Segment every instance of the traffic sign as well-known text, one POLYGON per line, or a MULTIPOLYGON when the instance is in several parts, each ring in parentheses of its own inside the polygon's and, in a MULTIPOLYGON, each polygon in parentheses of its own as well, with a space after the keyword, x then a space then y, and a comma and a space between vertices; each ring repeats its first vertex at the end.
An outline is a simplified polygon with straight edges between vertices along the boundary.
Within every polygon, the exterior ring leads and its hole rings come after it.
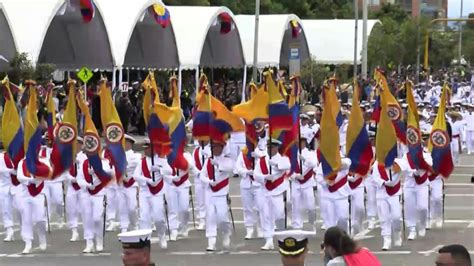
POLYGON ((86 67, 82 67, 77 74, 78 78, 85 83, 86 83, 92 78, 94 74, 93 73, 89 68, 86 67))

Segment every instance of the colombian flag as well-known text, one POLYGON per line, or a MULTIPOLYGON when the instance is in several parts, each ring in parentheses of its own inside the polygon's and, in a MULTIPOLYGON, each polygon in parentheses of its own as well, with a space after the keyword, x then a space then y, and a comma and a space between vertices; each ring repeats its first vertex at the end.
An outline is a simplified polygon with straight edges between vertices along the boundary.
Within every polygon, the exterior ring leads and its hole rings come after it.
POLYGON ((54 131, 56 123, 56 110, 55 105, 53 99, 53 92, 54 84, 50 82, 47 86, 47 90, 46 101, 47 109, 46 120, 48 128, 48 137, 52 140, 54 140, 54 131))
POLYGON ((210 134, 210 126, 212 117, 211 108, 211 102, 209 92, 207 88, 208 86, 208 81, 206 76, 203 73, 200 78, 200 86, 198 94, 196 96, 196 109, 193 115, 193 124, 192 133, 193 137, 199 140, 209 140, 210 134))
POLYGON ((292 113, 288 105, 285 100, 282 96, 272 77, 271 71, 267 71, 263 73, 265 82, 265 88, 269 96, 269 122, 270 134, 272 135, 280 130, 288 130, 292 128, 292 113))
POLYGON ((422 137, 421 136, 419 125, 419 117, 418 113, 417 108, 413 94, 413 84, 411 81, 407 80, 404 84, 406 91, 408 105, 407 132, 407 138, 408 152, 407 156, 411 167, 415 169, 423 169, 427 171, 431 171, 431 167, 429 165, 424 159, 423 154, 423 150, 421 142, 422 137))
MULTIPOLYGON (((336 119, 336 123, 338 127, 339 128, 342 124, 344 119, 343 118, 342 113, 340 109, 340 105, 338 100, 336 90, 337 80, 334 76, 329 79, 329 81, 325 82, 325 89, 323 92, 324 94, 328 94, 329 101, 331 102, 331 106, 328 106, 332 113, 332 116, 336 119)), ((326 99, 326 95, 324 95, 325 100, 326 99)))
POLYGON ((447 101, 449 88, 446 83, 443 88, 440 104, 436 118, 433 124, 432 130, 430 134, 429 148, 431 151, 433 162, 433 170, 435 174, 441 174, 444 178, 448 178, 453 170, 454 166, 453 164, 450 146, 450 140, 448 135, 445 115, 446 103, 447 101))
POLYGON ((59 126, 54 141, 51 157, 51 161, 53 168, 53 178, 57 177, 69 169, 75 160, 76 151, 77 125, 77 112, 75 92, 75 81, 71 80, 68 82, 69 88, 69 94, 63 120, 59 126))
POLYGON ((79 5, 80 3, 80 9, 83 20, 83 22, 87 23, 91 22, 94 17, 95 12, 95 8, 93 3, 92 0, 80 0, 79 5))
POLYGON ((354 80, 354 92, 352 100, 351 114, 350 114, 346 137, 347 149, 347 156, 352 161, 350 169, 351 172, 356 173, 365 177, 370 169, 373 157, 373 153, 367 130, 366 129, 362 111, 359 105, 359 87, 356 80, 354 80))
POLYGON ((124 130, 121 122, 112 99, 111 93, 110 89, 106 85, 107 80, 102 80, 100 86, 100 90, 99 94, 100 98, 101 114, 102 125, 104 126, 105 130, 105 137, 107 146, 107 150, 110 152, 112 165, 115 167, 115 172, 117 177, 119 178, 125 173, 127 164, 124 148, 124 130))
POLYGON ((380 117, 381 108, 380 99, 379 86, 377 85, 374 91, 375 93, 375 102, 374 104, 371 118, 372 122, 379 123, 380 117))
POLYGON ((39 125, 37 114, 38 110, 37 105, 38 100, 37 95, 36 85, 34 81, 29 81, 26 82, 29 89, 29 99, 27 107, 27 111, 25 123, 24 148, 26 151, 25 161, 26 163, 27 169, 32 175, 36 177, 49 178, 52 176, 52 171, 51 167, 44 163, 39 160, 39 152, 41 145, 42 135, 42 131, 39 125))
POLYGON ((149 7, 149 11, 152 16, 155 20, 157 24, 159 24, 162 28, 166 28, 170 23, 170 14, 167 8, 165 7, 161 4, 153 4, 153 5, 149 7))
POLYGON ((387 81, 383 73, 378 70, 375 70, 375 78, 380 85, 381 86, 380 90, 380 94, 384 97, 387 104, 387 108, 386 110, 390 119, 391 119, 397 135, 397 137, 402 143, 406 144, 406 126, 403 120, 403 113, 397 101, 390 91, 387 81))
POLYGON ((89 160, 89 164, 93 169, 95 173, 102 182, 106 182, 110 181, 112 177, 107 173, 103 170, 101 158, 101 142, 96 128, 93 122, 87 105, 81 97, 77 94, 77 100, 79 107, 81 111, 85 117, 84 130, 84 143, 83 148, 89 160))
POLYGON ((219 142, 223 142, 228 140, 231 132, 245 131, 245 127, 240 118, 229 110, 227 108, 223 103, 216 98, 211 95, 211 106, 212 116, 210 132, 210 136, 212 140, 216 140, 219 142))
POLYGON ((4 147, 10 158, 11 158, 15 168, 16 168, 19 162, 24 156, 24 134, 20 117, 14 100, 12 94, 10 90, 10 83, 8 77, 5 77, 2 82, 4 93, 5 103, 3 112, 2 123, 2 139, 4 147))
POLYGON ((381 102, 381 108, 380 119, 377 127, 376 138, 376 158, 379 164, 386 168, 391 167, 397 155, 397 136, 391 120, 388 114, 388 109, 389 107, 386 99, 387 95, 382 93, 380 96, 381 102))
POLYGON ((330 107, 339 106, 335 90, 333 96, 330 88, 325 87, 324 100, 324 105, 320 125, 320 144, 319 148, 322 167, 324 177, 329 180, 334 180, 341 165, 339 137, 339 129, 336 120, 334 109, 330 107))

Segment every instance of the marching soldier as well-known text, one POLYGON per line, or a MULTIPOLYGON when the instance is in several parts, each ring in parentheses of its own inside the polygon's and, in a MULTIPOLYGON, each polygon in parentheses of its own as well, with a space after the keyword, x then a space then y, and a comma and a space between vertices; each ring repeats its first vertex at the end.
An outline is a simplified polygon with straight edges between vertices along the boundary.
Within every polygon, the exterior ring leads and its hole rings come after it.
POLYGON ((230 248, 231 224, 229 216, 228 194, 229 192, 229 176, 231 175, 234 168, 234 163, 232 159, 224 154, 223 151, 225 143, 217 142, 212 142, 211 146, 213 157, 207 159, 203 167, 200 177, 201 181, 207 184, 205 193, 206 213, 206 236, 208 239, 208 244, 207 251, 216 251, 216 241, 218 228, 222 235, 222 244, 224 249, 230 248))
POLYGON ((139 192, 140 211, 139 219, 140 229, 152 229, 154 223, 159 239, 160 247, 163 249, 167 249, 166 229, 164 200, 165 184, 165 179, 171 178, 172 174, 172 170, 164 156, 160 157, 157 155, 152 153, 152 150, 149 139, 145 139, 143 146, 145 155, 135 170, 133 176, 135 180, 139 182, 140 191, 139 192))
MULTIPOLYGON (((200 173, 198 173, 194 180, 195 191, 196 207, 198 223, 197 230, 205 230, 205 215, 206 211, 205 198, 205 192, 206 184, 201 181, 200 177, 200 173)), ((195 148, 192 154, 195 167, 196 167, 197 171, 202 171, 205 160, 210 157, 211 153, 210 148, 209 141, 199 141, 200 146, 195 148)))
MULTIPOLYGON (((377 184, 374 182, 372 172, 374 168, 371 168, 364 182, 365 187, 367 195, 366 211, 368 222, 368 229, 374 230, 377 217, 377 197, 376 199, 377 184)), ((372 146, 373 154, 375 154, 375 132, 370 130, 368 132, 369 136, 372 146)))
POLYGON ((281 155, 278 150, 282 143, 276 139, 272 139, 269 144, 270 154, 262 157, 257 160, 254 175, 259 182, 264 185, 263 191, 265 198, 265 203, 262 210, 263 214, 263 227, 265 242, 264 246, 261 247, 262 250, 272 250, 274 247, 272 236, 275 228, 278 230, 283 230, 285 226, 285 208, 284 195, 289 188, 287 177, 288 172, 291 167, 288 157, 281 155))
POLYGON ((348 173, 348 182, 350 189, 350 196, 349 194, 350 199, 351 217, 350 231, 353 236, 361 231, 362 231, 363 220, 365 215, 365 208, 364 203, 365 199, 364 182, 364 177, 355 173, 348 173))
POLYGON ((13 195, 11 192, 14 186, 18 186, 19 183, 16 177, 16 171, 11 160, 6 152, 2 152, 4 153, 0 153, 0 204, 2 211, 3 226, 5 229, 5 236, 4 241, 9 242, 14 240, 13 219, 13 195))

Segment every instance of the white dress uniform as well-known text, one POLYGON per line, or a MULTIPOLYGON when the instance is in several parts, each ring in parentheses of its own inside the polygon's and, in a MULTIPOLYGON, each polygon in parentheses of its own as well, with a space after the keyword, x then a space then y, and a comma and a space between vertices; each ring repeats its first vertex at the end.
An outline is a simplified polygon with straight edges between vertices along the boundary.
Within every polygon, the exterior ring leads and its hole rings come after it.
POLYGON ((458 165, 459 163, 459 157, 461 142, 461 135, 464 125, 462 121, 458 120, 451 124, 452 131, 451 150, 454 165, 458 165))
POLYGON ((119 190, 119 186, 116 181, 117 180, 113 179, 109 183, 105 189, 107 204, 106 214, 106 218, 107 224, 106 231, 109 232, 115 231, 115 230, 117 226, 116 219, 118 211, 119 190))
POLYGON ((221 154, 222 155, 207 159, 201 172, 200 177, 201 181, 207 184, 205 192, 206 216, 206 236, 208 239, 208 251, 214 251, 216 247, 217 228, 221 231, 223 236, 222 241, 223 246, 226 250, 230 246, 231 226, 229 215, 229 208, 227 200, 229 189, 229 178, 233 171, 235 163, 231 158, 221 154))
POLYGON ((437 227, 442 227, 443 223, 442 215, 443 211, 443 199, 444 181, 442 175, 430 175, 429 178, 430 182, 429 183, 429 193, 429 217, 430 223, 428 224, 431 229, 433 225, 437 227))
POLYGON ((348 182, 350 189, 350 194, 351 222, 350 227, 351 225, 351 234, 354 235, 362 231, 363 227, 363 222, 365 215, 365 207, 364 203, 365 201, 364 180, 363 176, 348 174, 348 182))
POLYGON ((471 154, 474 150, 474 112, 469 111, 464 117, 464 118, 466 125, 466 143, 468 154, 471 154))
POLYGON ((348 124, 348 121, 345 117, 342 123, 342 124, 339 129, 340 145, 341 149, 340 149, 342 154, 346 154, 346 140, 348 124))
POLYGON ((377 193, 376 191, 378 216, 380 221, 381 229, 381 234, 383 238, 383 250, 387 250, 391 248, 392 240, 392 230, 394 234, 394 242, 395 246, 402 246, 401 225, 401 205, 400 201, 401 191, 401 178, 408 169, 401 159, 396 159, 395 162, 400 166, 401 172, 397 173, 392 173, 387 169, 379 167, 378 162, 375 160, 373 167, 373 179, 377 186, 377 193))
POLYGON ((323 177, 322 165, 320 163, 316 174, 316 179, 324 191, 322 196, 326 199, 325 204, 325 217, 327 228, 337 226, 344 230, 348 229, 349 210, 348 197, 350 193, 350 189, 348 183, 348 175, 351 162, 350 158, 343 158, 341 162, 341 168, 337 174, 336 178, 330 185, 323 177))
MULTIPOLYGON (((101 252, 103 249, 103 243, 104 217, 103 217, 106 200, 106 192, 107 180, 100 180, 89 163, 89 159, 83 161, 81 166, 79 168, 77 176, 77 182, 81 188, 86 191, 82 195, 81 202, 83 214, 84 239, 86 240, 86 248, 82 251, 85 253, 90 253, 94 251, 94 241, 95 239, 96 251, 101 252)), ((109 159, 103 159, 101 160, 103 170, 108 174, 112 175, 113 171, 109 159)))
POLYGON ((262 249, 267 250, 274 249, 272 237, 275 227, 278 230, 283 230, 285 226, 284 199, 284 195, 290 187, 287 180, 288 171, 291 169, 291 164, 289 158, 278 153, 270 159, 268 155, 261 157, 255 167, 254 176, 263 186, 263 191, 265 198, 265 203, 262 210, 263 214, 263 232, 266 242, 262 249))
MULTIPOLYGON (((195 193, 197 218, 198 220, 198 225, 197 230, 204 230, 205 228, 206 207, 205 202, 205 194, 206 184, 200 180, 200 173, 194 178, 195 193)), ((195 148, 192 154, 195 167, 196 167, 197 171, 202 171, 203 166, 206 159, 210 157, 211 153, 210 149, 210 145, 206 145, 204 148, 200 147, 195 148)))
POLYGON ((78 224, 79 216, 81 216, 81 220, 84 221, 83 216, 83 212, 81 208, 82 204, 81 205, 82 193, 88 193, 81 189, 80 185, 77 182, 77 175, 81 165, 88 157, 81 151, 76 155, 76 160, 68 172, 65 173, 65 178, 68 183, 66 195, 66 211, 68 227, 72 230, 72 235, 70 241, 74 242, 79 240, 78 228, 78 224))
POLYGON ((12 162, 9 157, 6 153, 0 153, 0 207, 2 211, 2 216, 3 226, 5 229, 5 235, 4 241, 8 242, 13 240, 13 233, 14 235, 13 227, 14 223, 13 216, 13 196, 10 189, 14 186, 13 182, 14 184, 19 185, 18 181, 15 176, 11 176, 17 173, 12 162))
MULTIPOLYGON (((64 212, 63 187, 63 183, 64 179, 63 174, 57 178, 53 180, 45 180, 44 192, 47 198, 48 208, 50 219, 53 214, 57 214, 57 216, 60 222, 60 228, 62 225, 64 212)), ((52 148, 47 147, 43 145, 40 150, 39 156, 49 161, 51 156, 52 148)))
MULTIPOLYGON (((429 172, 421 169, 416 169, 406 154, 403 159, 407 161, 410 167, 410 171, 407 172, 404 184, 404 206, 406 214, 406 222, 409 232, 408 240, 414 240, 417 235, 417 226, 418 228, 418 234, 420 237, 424 237, 426 233, 426 225, 428 217, 428 210, 429 178, 429 172)), ((432 166, 432 159, 430 153, 424 149, 423 156, 426 163, 432 166)))
POLYGON ((196 177, 198 173, 194 166, 193 159, 189 153, 185 152, 184 157, 188 162, 188 171, 173 169, 173 173, 172 180, 168 180, 168 183, 166 187, 165 196, 167 201, 169 213, 170 235, 171 242, 177 240, 178 233, 184 237, 188 237, 188 225, 190 214, 189 210, 190 200, 190 191, 191 183, 189 179, 191 177, 196 177))
MULTIPOLYGON (((366 209, 368 221, 368 229, 372 230, 373 229, 375 228, 375 224, 377 217, 377 201, 376 197, 377 185, 373 178, 373 167, 371 167, 367 176, 367 177, 364 182, 365 187, 367 196, 366 209)), ((374 155, 375 153, 375 147, 372 147, 373 151, 374 155)))
POLYGON ((140 229, 152 229, 154 224, 159 238, 161 249, 167 249, 165 209, 164 202, 164 195, 166 183, 165 180, 171 178, 172 170, 167 161, 166 158, 160 158, 156 155, 154 155, 154 162, 150 156, 143 157, 140 163, 136 168, 133 177, 139 182, 140 192, 139 191, 140 213, 140 229))
POLYGON ((297 173, 293 175, 293 180, 291 183, 292 217, 292 228, 297 229, 303 229, 303 213, 308 213, 308 221, 310 225, 312 225, 315 232, 316 212, 315 199, 313 187, 315 186, 315 169, 318 164, 316 153, 311 151, 305 147, 301 152, 300 160, 302 164, 302 174, 297 173))
POLYGON ((35 228, 38 235, 39 245, 40 250, 46 250, 47 243, 46 236, 46 222, 47 222, 45 206, 45 199, 46 197, 43 190, 45 185, 43 181, 31 176, 27 169, 25 160, 23 159, 18 163, 17 178, 22 184, 21 192, 19 189, 14 198, 17 209, 20 210, 21 222, 21 233, 23 240, 25 243, 25 247, 22 253, 26 254, 31 253, 31 247, 34 237, 33 232, 33 228, 35 228))
POLYGON ((252 156, 251 160, 241 151, 237 159, 234 172, 241 177, 240 186, 240 190, 242 199, 244 222, 246 229, 246 234, 245 239, 250 239, 253 237, 254 229, 256 226, 259 237, 263 236, 261 231, 262 227, 263 215, 262 211, 264 202, 264 197, 262 187, 260 183, 256 181, 253 174, 253 170, 255 166, 255 160, 252 156))
POLYGON ((133 177, 134 172, 136 168, 141 162, 141 155, 137 153, 130 149, 125 152, 127 162, 126 175, 124 175, 118 185, 118 193, 117 195, 118 199, 120 224, 121 232, 127 232, 131 223, 133 229, 137 226, 137 215, 138 217, 137 209, 138 185, 135 181, 133 177))

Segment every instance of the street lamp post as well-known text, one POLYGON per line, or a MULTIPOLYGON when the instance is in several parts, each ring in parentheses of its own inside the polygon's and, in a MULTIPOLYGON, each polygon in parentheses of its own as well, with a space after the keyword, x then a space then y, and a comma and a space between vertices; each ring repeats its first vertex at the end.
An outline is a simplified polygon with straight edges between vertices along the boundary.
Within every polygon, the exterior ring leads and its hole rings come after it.
POLYGON ((255 22, 254 41, 254 50, 253 65, 253 69, 252 78, 254 82, 257 82, 257 75, 258 65, 257 67, 258 61, 258 44, 259 26, 259 22, 260 4, 260 0, 256 0, 255 13, 255 22))

